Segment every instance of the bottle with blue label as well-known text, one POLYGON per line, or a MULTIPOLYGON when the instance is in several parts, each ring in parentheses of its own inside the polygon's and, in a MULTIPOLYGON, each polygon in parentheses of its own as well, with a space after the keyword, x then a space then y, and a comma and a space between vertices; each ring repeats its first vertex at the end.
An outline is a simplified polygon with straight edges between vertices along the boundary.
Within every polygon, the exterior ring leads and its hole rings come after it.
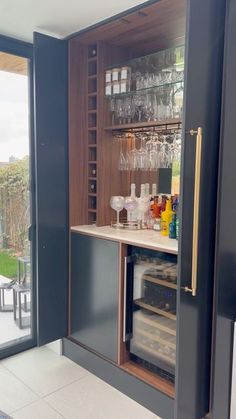
POLYGON ((171 223, 169 225, 169 238, 174 239, 176 239, 176 214, 173 214, 171 223))

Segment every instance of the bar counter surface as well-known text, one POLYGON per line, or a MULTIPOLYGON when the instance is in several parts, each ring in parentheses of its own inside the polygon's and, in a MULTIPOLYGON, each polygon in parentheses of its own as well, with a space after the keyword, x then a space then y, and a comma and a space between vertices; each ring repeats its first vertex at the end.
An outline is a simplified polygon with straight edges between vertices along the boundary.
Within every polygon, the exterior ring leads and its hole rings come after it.
POLYGON ((178 253, 178 241, 174 239, 170 239, 153 230, 135 230, 117 229, 109 226, 99 227, 92 225, 81 225, 71 227, 71 232, 73 232, 92 236, 103 239, 106 239, 118 242, 137 246, 151 249, 167 253, 176 254, 178 253))

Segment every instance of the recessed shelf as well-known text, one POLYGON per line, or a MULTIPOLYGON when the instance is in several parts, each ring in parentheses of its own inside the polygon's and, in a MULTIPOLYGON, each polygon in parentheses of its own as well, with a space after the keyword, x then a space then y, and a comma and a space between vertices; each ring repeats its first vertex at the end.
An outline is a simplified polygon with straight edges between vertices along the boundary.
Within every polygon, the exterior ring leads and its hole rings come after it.
POLYGON ((97 92, 90 92, 92 93, 88 93, 88 97, 96 97, 97 96, 97 92))
POLYGON ((93 56, 88 58, 88 62, 96 62, 97 60, 97 56, 93 56))
POLYGON ((97 193, 93 193, 89 192, 88 195, 89 196, 96 197, 97 195, 97 193))
POLYGON ((95 144, 89 144, 88 147, 91 148, 96 148, 98 146, 95 144))
POLYGON ((97 161, 96 160, 92 161, 94 160, 90 160, 89 159, 88 164, 93 165, 93 164, 97 164, 97 161))
POLYGON ((89 45, 88 48, 88 60, 92 59, 97 58, 97 44, 91 44, 93 45, 89 45))
POLYGON ((97 110, 95 109, 90 109, 89 111, 88 109, 88 114, 96 114, 97 112, 97 110))
POLYGON ((88 180, 97 180, 96 177, 88 177, 88 180))
POLYGON ((89 75, 88 78, 89 80, 93 80, 97 79, 97 74, 92 74, 94 75, 89 75))
POLYGON ((89 212, 94 213, 98 212, 96 211, 98 210, 89 208, 88 211, 89 212))

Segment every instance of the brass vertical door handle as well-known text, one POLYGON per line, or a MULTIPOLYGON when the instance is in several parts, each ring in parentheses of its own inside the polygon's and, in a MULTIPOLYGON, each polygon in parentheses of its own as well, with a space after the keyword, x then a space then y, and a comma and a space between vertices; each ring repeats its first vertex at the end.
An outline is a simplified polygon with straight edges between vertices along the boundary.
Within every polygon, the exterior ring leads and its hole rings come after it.
POLYGON ((126 255, 124 258, 124 288, 123 305, 123 342, 126 342, 126 320, 127 302, 127 266, 128 258, 126 255))
POLYGON ((198 259, 198 248, 199 226, 199 219, 200 197, 200 192, 201 170, 201 166, 202 144, 202 128, 198 127, 197 131, 193 130, 190 130, 190 135, 192 136, 196 135, 196 141, 195 164, 195 170, 194 189, 194 193, 193 216, 193 224, 192 247, 192 271, 191 288, 184 287, 185 292, 191 292, 192 296, 197 296, 197 281, 198 259))

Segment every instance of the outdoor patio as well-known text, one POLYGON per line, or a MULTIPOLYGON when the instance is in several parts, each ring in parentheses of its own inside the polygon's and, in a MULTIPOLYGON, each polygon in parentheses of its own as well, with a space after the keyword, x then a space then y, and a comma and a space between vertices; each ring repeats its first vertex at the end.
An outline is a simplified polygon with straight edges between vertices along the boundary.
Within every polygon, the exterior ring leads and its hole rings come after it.
MULTIPOLYGON (((30 334, 30 327, 25 327, 27 328, 20 329, 14 320, 13 308, 12 307, 12 311, 8 312, 4 312, 0 311, 0 347, 8 343, 13 340, 25 337, 30 334)), ((5 305, 10 305, 13 307, 13 291, 11 288, 4 291, 5 299, 5 305)), ((0 276, 0 284, 11 282, 9 279, 1 275, 0 276)), ((29 317, 30 312, 24 312, 24 310, 20 310, 22 311, 22 318, 29 317)), ((17 304, 16 316, 19 317, 19 308, 17 304)), ((29 303, 30 299, 29 293, 27 296, 27 303, 29 303)))

